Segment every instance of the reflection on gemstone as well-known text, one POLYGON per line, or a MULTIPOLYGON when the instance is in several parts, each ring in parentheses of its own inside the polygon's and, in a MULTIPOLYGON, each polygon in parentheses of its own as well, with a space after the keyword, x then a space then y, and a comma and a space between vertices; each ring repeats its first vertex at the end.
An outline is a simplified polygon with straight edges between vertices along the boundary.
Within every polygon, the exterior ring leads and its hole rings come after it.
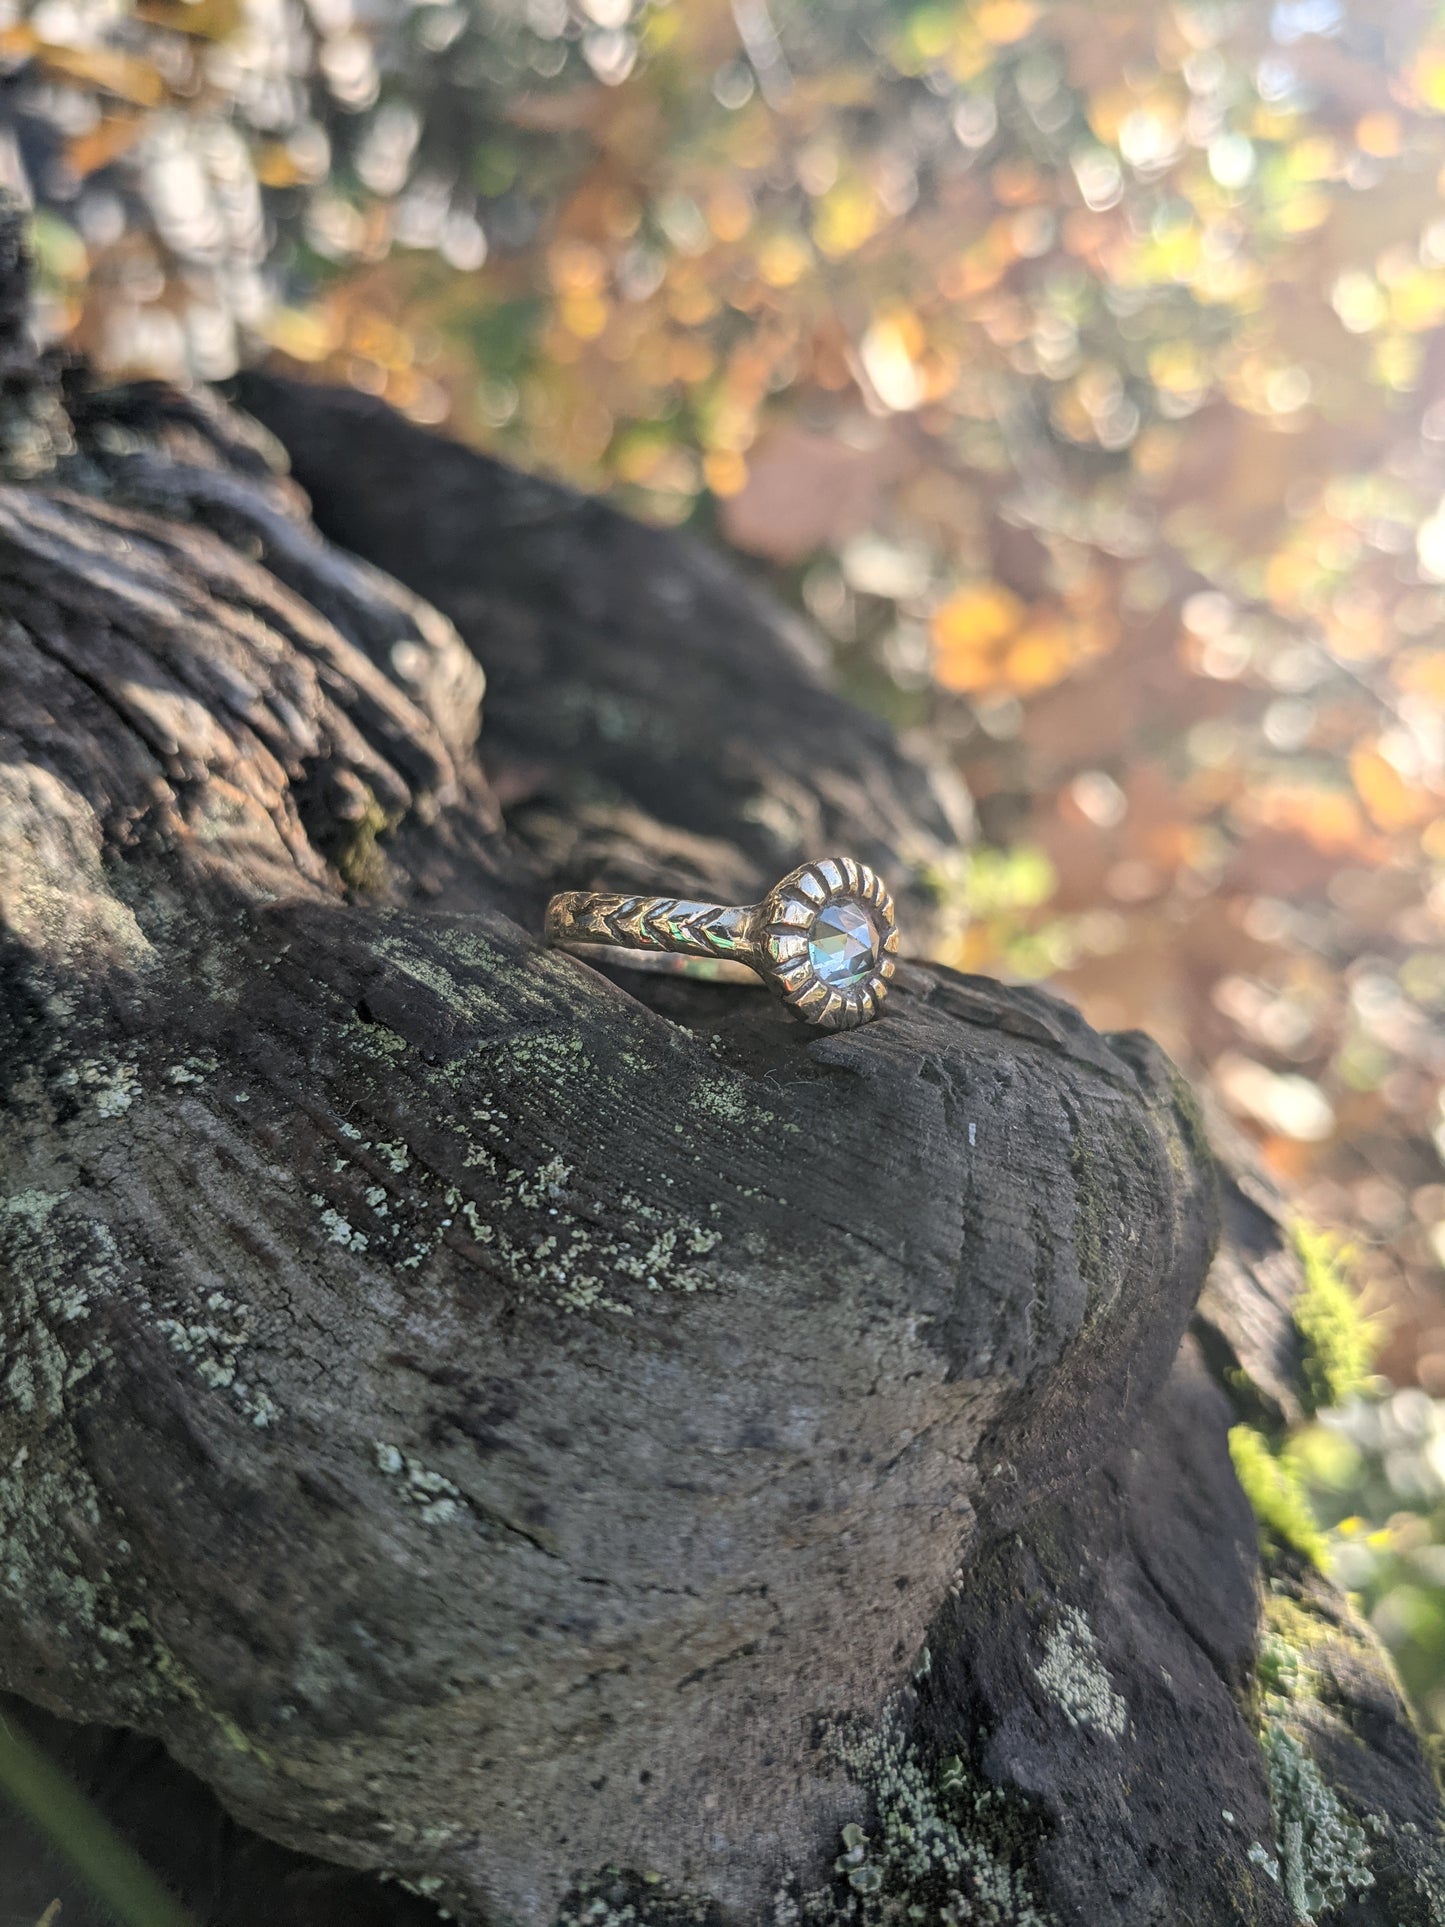
POLYGON ((858 903, 844 900, 827 905, 814 920, 809 937, 809 960, 819 979, 833 989, 848 989, 863 979, 875 968, 880 937, 871 919, 858 903))

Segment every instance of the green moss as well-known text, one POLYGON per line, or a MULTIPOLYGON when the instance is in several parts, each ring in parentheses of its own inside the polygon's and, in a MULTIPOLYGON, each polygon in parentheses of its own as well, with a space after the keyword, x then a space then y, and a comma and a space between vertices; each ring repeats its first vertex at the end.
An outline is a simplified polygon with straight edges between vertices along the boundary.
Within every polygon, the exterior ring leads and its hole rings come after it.
POLYGON ((1277 1456, 1261 1433, 1251 1426, 1242 1424, 1230 1429, 1229 1448, 1235 1471, 1263 1534, 1293 1549, 1318 1566, 1322 1562, 1326 1547, 1325 1538, 1312 1511, 1300 1473, 1290 1458, 1287 1447, 1277 1456))
POLYGON ((1293 1319, 1304 1348, 1303 1367, 1309 1413, 1343 1402, 1362 1387, 1371 1370, 1378 1347, 1378 1331, 1362 1314, 1356 1294, 1345 1275, 1349 1252, 1328 1233, 1301 1222, 1294 1226, 1293 1240, 1304 1271, 1304 1283, 1293 1305, 1293 1319))
POLYGON ((1164 1060, 1163 1069, 1169 1088, 1177 1134, 1171 1141, 1169 1156, 1176 1172, 1183 1180, 1195 1173, 1212 1187, 1216 1163, 1197 1095, 1184 1075, 1171 1062, 1164 1060))
POLYGON ((375 894, 384 888, 388 877, 388 862, 377 840, 394 826, 395 818, 386 811, 369 791, 361 815, 338 825, 329 843, 327 852, 346 885, 353 891, 375 894))
POLYGON ((1326 1642, 1330 1627, 1287 1595, 1270 1590, 1265 1597, 1263 1623, 1256 1666, 1256 1683, 1266 1703, 1271 1696, 1288 1702, 1317 1697, 1320 1675, 1309 1656, 1326 1642))

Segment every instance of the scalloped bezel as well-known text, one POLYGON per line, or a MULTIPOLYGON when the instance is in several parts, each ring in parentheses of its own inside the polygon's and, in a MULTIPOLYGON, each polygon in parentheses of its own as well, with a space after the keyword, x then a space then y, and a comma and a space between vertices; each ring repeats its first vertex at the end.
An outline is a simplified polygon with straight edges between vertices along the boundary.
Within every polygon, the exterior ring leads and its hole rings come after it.
POLYGON ((755 965, 788 1010, 802 1021, 826 1029, 841 1030, 865 1023, 878 1014, 894 975, 899 944, 893 899, 874 870, 849 858, 830 857, 806 863, 779 882, 759 906, 755 965), (876 962, 869 972, 844 990, 828 985, 811 963, 810 938, 818 916, 828 905, 851 901, 863 909, 880 933, 876 962))

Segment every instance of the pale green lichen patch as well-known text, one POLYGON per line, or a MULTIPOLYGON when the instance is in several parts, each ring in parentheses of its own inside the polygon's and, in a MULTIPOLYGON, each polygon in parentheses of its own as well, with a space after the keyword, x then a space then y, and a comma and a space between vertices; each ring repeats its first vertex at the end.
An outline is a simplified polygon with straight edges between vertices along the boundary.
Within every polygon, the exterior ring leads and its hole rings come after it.
POLYGON ((634 1314, 617 1289, 630 1281, 654 1292, 694 1293, 713 1289, 714 1279, 697 1262, 711 1255, 722 1238, 717 1228, 627 1194, 611 1207, 589 1196, 572 1163, 557 1150, 532 1162, 507 1163, 500 1153, 507 1136, 497 1120, 506 1116, 493 1105, 480 1105, 450 1126, 465 1141, 462 1168, 480 1172, 496 1188, 490 1197, 468 1196, 457 1183, 439 1185, 426 1164, 401 1142, 373 1142, 351 1126, 358 1149, 381 1157, 395 1172, 413 1172, 406 1204, 375 1183, 364 1188, 362 1200, 371 1217, 364 1232, 318 1193, 311 1196, 329 1240, 412 1271, 424 1264, 448 1237, 488 1248, 489 1259, 512 1283, 543 1295, 561 1309, 634 1314), (497 1152, 471 1135, 476 1125, 498 1136, 497 1152))
POLYGON ((170 1065, 165 1072, 166 1081, 175 1086, 203 1086, 218 1069, 218 1059, 214 1052, 204 1051, 190 1055, 170 1065))
POLYGON ((1278 1846, 1281 1881, 1300 1927, 1310 1927, 1321 1916, 1375 1885, 1366 1832, 1324 1780, 1314 1760, 1283 1726, 1272 1722, 1265 1731, 1263 1742, 1269 1771, 1271 1804, 1278 1846))
POLYGON ((389 1442, 377 1441, 373 1450, 377 1469, 389 1478, 399 1481, 399 1489, 407 1500, 416 1507, 423 1522, 429 1525, 449 1524, 463 1516, 465 1502, 460 1489, 449 1479, 389 1442))
POLYGON ((554 1927, 717 1927, 721 1914, 714 1903, 702 1897, 666 1891, 655 1872, 629 1873, 610 1867, 597 1877, 582 1883, 566 1898, 554 1920, 554 1927))
POLYGON ((0 1210, 14 1218, 23 1220, 33 1234, 42 1232, 56 1206, 63 1202, 64 1194, 50 1192, 40 1189, 29 1189, 8 1196, 0 1201, 0 1210))
POLYGON ((357 1252, 365 1251, 370 1243, 368 1236, 354 1227, 334 1209, 325 1205, 325 1200, 318 1195, 313 1195, 312 1202, 320 1208, 321 1222, 330 1241, 357 1252))
POLYGON ((60 1088, 76 1090, 88 1097, 97 1115, 104 1119, 116 1119, 124 1116, 141 1095, 138 1071, 134 1063, 87 1059, 59 1073, 55 1081, 60 1088))
POLYGON ((903 1736, 895 1709, 875 1728, 834 1732, 831 1745, 838 1760, 872 1797, 877 1820, 868 1831, 855 1822, 844 1828, 835 1867, 839 1889, 803 1895, 780 1895, 774 1907, 774 1927, 828 1927, 834 1922, 857 1921, 860 1927, 916 1921, 944 1927, 1052 1927, 1051 1919, 1033 1896, 1023 1860, 1021 1830, 1011 1824, 1011 1799, 1003 1790, 981 1784, 961 1759, 947 1759, 930 1768, 903 1736))
POLYGON ((530 1172, 517 1168, 508 1173, 504 1182, 514 1190, 517 1204, 536 1210, 549 1206, 561 1198, 574 1169, 556 1154, 530 1172))
POLYGON ((740 1077, 713 1077, 699 1079, 690 1093, 689 1101, 692 1108, 707 1118, 739 1127, 765 1127, 777 1125, 776 1113, 753 1102, 745 1081, 740 1077))
POLYGON ((1072 1726, 1096 1729, 1114 1740, 1123 1736, 1128 1724, 1128 1705, 1113 1687, 1110 1676, 1100 1661, 1095 1636, 1083 1614, 1074 1608, 1063 1608, 1056 1625, 1045 1636, 1043 1661, 1035 1671, 1038 1681, 1072 1726))
POLYGON ((69 1394, 109 1353, 98 1340, 81 1345, 59 1336, 63 1328, 89 1316, 93 1296, 108 1295, 118 1286, 118 1253, 107 1225, 67 1211, 65 1195, 32 1186, 0 1200, 0 1263, 9 1284, 9 1330, 0 1322, 0 1385, 16 1414, 59 1416, 69 1394))
POLYGON ((1426 1838, 1413 1823, 1352 1802, 1347 1788, 1331 1783, 1324 1764, 1331 1757, 1347 1758, 1358 1740, 1338 1683, 1384 1664, 1363 1625, 1341 1616, 1338 1608, 1318 1611, 1293 1579, 1276 1579, 1265 1594, 1254 1712, 1268 1777, 1274 1834, 1271 1850, 1252 1845, 1248 1858, 1283 1889, 1299 1927, 1332 1918, 1364 1892, 1375 1891, 1371 1904, 1382 1920, 1445 1924, 1445 1879, 1438 1837, 1426 1838), (1331 1735, 1330 1753, 1320 1746, 1331 1735))
POLYGON ((152 1314, 154 1328, 165 1338, 173 1351, 189 1360, 201 1380, 214 1390, 226 1392, 259 1429, 273 1425, 282 1414, 267 1392, 249 1385, 241 1366, 242 1352, 251 1339, 251 1313, 249 1307, 239 1305, 221 1290, 209 1292, 197 1316, 156 1315, 147 1300, 141 1301, 152 1314))
POLYGON ((517 1032, 505 1040, 501 1054, 508 1071, 523 1071, 530 1077, 551 1081, 564 1078, 569 1079, 593 1073, 594 1067, 579 1033, 549 1029, 517 1032))

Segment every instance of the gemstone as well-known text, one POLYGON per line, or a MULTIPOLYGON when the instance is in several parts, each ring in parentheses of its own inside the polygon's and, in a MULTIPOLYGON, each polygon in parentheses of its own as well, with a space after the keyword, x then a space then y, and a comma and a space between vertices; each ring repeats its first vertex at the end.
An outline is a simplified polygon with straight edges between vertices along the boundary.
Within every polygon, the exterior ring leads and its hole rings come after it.
POLYGON ((829 904, 820 911, 814 921, 809 936, 809 960, 819 979, 831 988, 841 990, 852 987, 869 975, 876 963, 879 941, 878 932, 870 917, 857 902, 843 900, 829 904))

